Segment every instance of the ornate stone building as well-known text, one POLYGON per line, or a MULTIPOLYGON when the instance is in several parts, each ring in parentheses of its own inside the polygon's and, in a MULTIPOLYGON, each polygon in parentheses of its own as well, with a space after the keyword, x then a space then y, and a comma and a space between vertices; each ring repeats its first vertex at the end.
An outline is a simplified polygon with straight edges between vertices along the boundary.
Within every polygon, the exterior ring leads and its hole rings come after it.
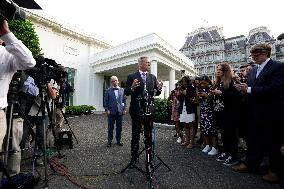
POLYGON ((234 70, 238 70, 240 66, 247 63, 251 61, 249 55, 250 55, 249 51, 252 46, 257 43, 268 43, 272 45, 272 58, 277 60, 284 61, 284 39, 278 40, 274 39, 270 34, 270 31, 265 27, 261 27, 255 28, 250 31, 248 36, 242 35, 226 39, 222 33, 222 27, 213 26, 213 27, 204 28, 200 28, 188 34, 184 46, 179 50, 183 53, 194 62, 195 67, 200 75, 207 75, 211 77, 211 80, 215 78, 216 65, 221 62, 225 61, 229 63, 234 70))

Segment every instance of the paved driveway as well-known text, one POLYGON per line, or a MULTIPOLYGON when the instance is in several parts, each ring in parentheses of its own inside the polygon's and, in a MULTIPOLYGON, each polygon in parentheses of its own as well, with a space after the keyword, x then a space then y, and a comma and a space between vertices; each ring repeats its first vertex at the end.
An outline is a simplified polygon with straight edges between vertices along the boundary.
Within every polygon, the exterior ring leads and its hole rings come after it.
MULTIPOLYGON (((113 144, 111 148, 106 148, 107 128, 107 124, 106 117, 101 115, 90 115, 71 119, 69 121, 79 141, 79 145, 75 144, 73 150, 61 150, 65 157, 59 161, 67 166, 72 179, 78 183, 91 188, 113 189, 142 188, 147 188, 144 176, 135 169, 128 169, 122 174, 116 174, 121 170, 129 163, 130 158, 131 120, 127 115, 124 119, 122 141, 125 145, 121 147, 113 144)), ((165 189, 175 188, 186 189, 241 189, 267 189, 280 188, 280 185, 273 185, 266 183, 261 180, 261 175, 251 174, 241 174, 232 172, 231 169, 218 163, 213 157, 209 157, 201 152, 200 146, 188 151, 174 141, 177 140, 173 137, 174 131, 162 128, 156 128, 156 154, 173 170, 169 172, 163 164, 155 171, 154 188, 165 189)), ((63 177, 55 174, 48 168, 49 176, 49 189, 62 189, 79 188, 63 177)), ((139 163, 142 168, 144 165, 144 153, 139 163)), ((42 180, 36 188, 44 188, 44 184, 42 180)))

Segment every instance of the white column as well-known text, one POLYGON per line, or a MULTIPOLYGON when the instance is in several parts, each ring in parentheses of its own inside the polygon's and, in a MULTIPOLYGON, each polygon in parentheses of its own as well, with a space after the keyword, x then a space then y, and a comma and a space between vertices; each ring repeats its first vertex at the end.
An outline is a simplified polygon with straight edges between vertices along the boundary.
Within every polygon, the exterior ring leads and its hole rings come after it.
POLYGON ((90 105, 89 99, 90 95, 90 77, 91 79, 90 67, 87 65, 80 65, 80 68, 76 71, 76 75, 75 94, 75 104, 73 105, 90 105))
POLYGON ((91 95, 92 99, 91 104, 95 106, 97 112, 98 111, 104 111, 103 104, 103 88, 104 78, 103 74, 96 73, 94 74, 93 75, 93 88, 91 92, 91 95))
POLYGON ((155 75, 158 79, 157 70, 157 61, 156 60, 152 60, 151 63, 150 70, 151 74, 155 75))
POLYGON ((175 86, 175 70, 172 68, 170 68, 169 73, 169 95, 171 91, 174 90, 175 86))

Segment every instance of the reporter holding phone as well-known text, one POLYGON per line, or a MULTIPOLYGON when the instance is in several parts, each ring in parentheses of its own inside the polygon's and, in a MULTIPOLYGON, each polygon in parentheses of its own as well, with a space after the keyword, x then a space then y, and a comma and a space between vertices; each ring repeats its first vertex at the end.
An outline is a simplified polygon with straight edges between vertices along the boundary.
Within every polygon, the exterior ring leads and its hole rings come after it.
POLYGON ((238 122, 234 120, 238 117, 239 112, 239 105, 241 94, 234 86, 233 77, 233 73, 231 68, 228 63, 221 63, 217 66, 216 79, 215 83, 214 88, 211 92, 215 99, 214 112, 216 122, 216 126, 220 129, 222 141, 223 142, 224 150, 217 158, 216 160, 223 163, 224 165, 229 166, 233 165, 237 163, 237 157, 238 143, 237 130, 238 122))

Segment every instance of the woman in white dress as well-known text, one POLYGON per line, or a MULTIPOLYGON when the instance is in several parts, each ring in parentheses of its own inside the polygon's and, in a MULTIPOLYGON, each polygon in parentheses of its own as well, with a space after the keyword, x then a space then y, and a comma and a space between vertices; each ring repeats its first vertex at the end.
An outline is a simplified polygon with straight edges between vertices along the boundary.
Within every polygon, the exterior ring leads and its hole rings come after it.
POLYGON ((179 117, 181 123, 184 123, 185 137, 185 141, 181 144, 183 145, 187 147, 185 148, 192 149, 194 146, 194 137, 195 133, 193 124, 195 120, 196 106, 195 100, 196 98, 196 90, 192 85, 189 76, 184 76, 181 81, 182 85, 182 92, 178 97, 179 102, 180 100, 180 105, 178 111, 180 115, 180 119, 179 117))

